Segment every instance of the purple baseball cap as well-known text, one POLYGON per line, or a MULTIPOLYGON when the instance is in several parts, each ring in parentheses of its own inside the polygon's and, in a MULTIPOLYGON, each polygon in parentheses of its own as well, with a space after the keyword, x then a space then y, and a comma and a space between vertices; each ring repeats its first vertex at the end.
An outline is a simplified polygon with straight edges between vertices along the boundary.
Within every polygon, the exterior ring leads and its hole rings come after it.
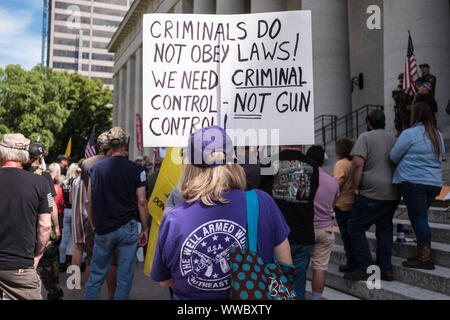
POLYGON ((227 134, 224 129, 218 126, 210 126, 197 130, 190 135, 188 143, 187 156, 190 164, 202 168, 212 167, 226 164, 227 163, 234 163, 234 152, 232 140, 227 134), (208 157, 215 152, 223 152, 225 156, 224 160, 217 160, 210 162, 208 161, 208 157))

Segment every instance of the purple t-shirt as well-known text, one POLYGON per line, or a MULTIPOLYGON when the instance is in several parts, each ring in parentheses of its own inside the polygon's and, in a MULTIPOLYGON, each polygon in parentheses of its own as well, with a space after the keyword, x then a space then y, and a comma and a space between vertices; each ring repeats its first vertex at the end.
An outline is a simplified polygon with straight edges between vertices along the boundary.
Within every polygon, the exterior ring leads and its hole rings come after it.
POLYGON ((322 168, 319 168, 319 185, 314 201, 314 229, 321 229, 329 226, 333 223, 334 215, 334 204, 336 200, 339 196, 339 185, 336 179, 324 172, 322 168))
MULTIPOLYGON (((235 190, 223 195, 230 202, 210 207, 206 206, 199 200, 190 205, 185 202, 173 208, 164 214, 160 227, 151 274, 153 280, 159 282, 174 279, 173 292, 173 299, 230 299, 230 289, 229 248, 234 247, 245 248, 246 240, 246 228, 247 220, 245 191, 235 190)), ((273 258, 274 248, 280 244, 288 237, 290 230, 281 212, 271 197, 266 193, 260 190, 256 190, 258 196, 260 209, 258 227, 258 252, 265 263, 270 263, 273 258)))

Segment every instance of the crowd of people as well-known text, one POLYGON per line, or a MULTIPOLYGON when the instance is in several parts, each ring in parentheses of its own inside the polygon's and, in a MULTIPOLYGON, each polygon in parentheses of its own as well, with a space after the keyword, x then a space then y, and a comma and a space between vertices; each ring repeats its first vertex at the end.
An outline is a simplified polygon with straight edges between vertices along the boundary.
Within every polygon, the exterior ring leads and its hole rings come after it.
POLYGON ((83 282, 87 285, 86 299, 98 298, 98 287, 102 285, 105 260, 105 254, 113 260, 107 263, 108 298, 126 299, 128 296, 134 271, 135 258, 137 245, 143 246, 147 240, 147 228, 143 227, 134 245, 133 240, 138 227, 138 221, 146 221, 147 217, 146 201, 147 173, 151 168, 148 164, 144 167, 126 158, 128 138, 121 128, 114 128, 98 136, 96 148, 98 153, 93 157, 69 164, 70 158, 63 155, 58 156, 57 161, 45 167, 44 158, 48 153, 41 143, 32 143, 21 134, 5 134, 0 144, 1 179, 2 183, 1 197, 3 204, 1 211, 1 220, 9 223, 2 223, 0 230, 0 299, 41 299, 41 280, 47 292, 47 300, 62 300, 65 292, 61 289, 59 273, 65 272, 68 266, 77 266, 84 275, 83 282), (103 160, 106 167, 96 170, 95 164, 103 160), (109 247, 104 242, 113 241, 113 251, 109 253, 109 247), (129 228, 133 225, 133 235, 132 240, 129 228), (97 213, 94 218, 92 214, 93 205, 97 213), (92 190, 96 196, 96 201, 92 201, 92 190), (121 231, 123 232, 112 239, 112 235, 121 231), (118 178, 121 172, 125 179, 118 178), (111 205, 115 209, 110 211, 111 205), (118 164, 113 160, 119 160, 118 164))
MULTIPOLYGON (((277 172, 273 175, 259 175, 261 165, 247 162, 254 156, 247 147, 243 159, 238 159, 231 140, 222 128, 215 126, 197 130, 189 137, 188 146, 183 152, 183 168, 179 182, 168 198, 160 228, 150 277, 169 289, 173 299, 228 299, 230 295, 230 281, 229 252, 232 247, 244 248, 247 222, 245 190, 257 189, 259 208, 257 251, 265 264, 274 260, 295 267, 294 291, 299 299, 305 299, 307 272, 310 265, 312 270, 312 300, 319 300, 324 290, 328 265, 335 240, 334 225, 339 227, 347 260, 339 269, 349 281, 368 280, 367 267, 376 264, 381 268, 381 280, 394 281, 391 259, 393 242, 393 217, 402 196, 417 239, 417 254, 403 262, 404 267, 430 269, 435 268, 431 256, 431 233, 427 217, 428 208, 442 187, 442 158, 445 153, 443 139, 436 125, 436 116, 431 104, 420 99, 412 104, 409 126, 402 127, 399 137, 386 131, 384 112, 379 110, 370 112, 367 118, 368 131, 360 135, 356 141, 346 138, 336 142, 337 161, 331 176, 321 169, 327 157, 322 146, 312 146, 304 154, 301 146, 280 146, 277 172), (377 249, 375 263, 372 259, 365 233, 372 225, 376 226, 377 249)), ((47 152, 42 144, 32 142, 21 134, 4 134, 0 144, 0 294, 1 299, 41 299, 41 279, 48 293, 47 299, 63 299, 63 291, 59 284, 59 272, 65 270, 69 264, 84 269, 85 299, 99 300, 101 288, 106 279, 109 299, 128 299, 133 282, 137 249, 146 245, 149 231, 148 200, 159 174, 160 161, 155 162, 154 173, 148 165, 149 159, 138 159, 139 163, 127 159, 128 137, 122 128, 114 127, 97 138, 97 155, 69 165, 69 158, 61 156, 45 170, 41 167, 47 152)))
POLYGON ((312 300, 321 300, 326 280, 326 273, 335 239, 333 226, 337 223, 344 245, 347 263, 338 267, 348 281, 366 281, 371 275, 367 267, 377 265, 381 272, 381 280, 394 281, 392 262, 393 232, 393 218, 402 197, 408 209, 408 214, 417 238, 417 254, 404 261, 403 266, 411 268, 434 269, 431 253, 431 232, 428 223, 428 209, 442 188, 442 161, 445 150, 442 136, 436 126, 435 112, 428 103, 418 102, 412 106, 410 128, 405 128, 399 137, 385 130, 385 116, 382 110, 371 111, 366 119, 368 128, 356 141, 347 138, 336 141, 336 153, 339 159, 330 176, 321 168, 327 156, 321 146, 311 146, 304 155, 301 146, 280 146, 278 172, 274 175, 244 180, 249 169, 236 162, 226 162, 231 151, 226 133, 217 127, 205 128, 191 135, 180 181, 169 197, 161 225, 151 276, 164 287, 169 287, 174 299, 225 299, 230 292, 218 288, 226 288, 229 269, 222 267, 220 258, 232 246, 244 246, 236 237, 236 228, 231 232, 222 229, 225 223, 245 229, 246 198, 244 191, 258 186, 260 218, 258 226, 258 251, 265 263, 275 260, 287 264, 292 263, 296 270, 294 289, 299 299, 306 299, 307 269, 312 266, 312 300), (373 224, 376 228, 376 261, 372 261, 366 233, 373 224), (195 163, 191 152, 203 153, 205 161, 195 163), (204 133, 208 130, 217 130, 220 134, 204 133), (193 148, 194 140, 203 142, 193 148), (223 145, 217 145, 216 140, 225 141, 223 145), (206 137, 216 136, 211 142, 206 137), (210 150, 223 150, 219 154, 210 150), (222 134, 225 138, 217 139, 222 134))

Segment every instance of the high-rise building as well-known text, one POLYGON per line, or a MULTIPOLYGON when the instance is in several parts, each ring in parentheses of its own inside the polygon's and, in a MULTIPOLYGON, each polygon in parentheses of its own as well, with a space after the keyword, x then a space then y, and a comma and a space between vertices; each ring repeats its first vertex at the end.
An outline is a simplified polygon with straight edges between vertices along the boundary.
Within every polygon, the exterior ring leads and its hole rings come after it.
MULTIPOLYGON (((48 11, 44 11, 44 18, 48 15, 48 28, 42 36, 48 40, 42 45, 48 46, 42 51, 46 53, 46 65, 55 69, 83 75, 93 79, 98 78, 112 89, 114 84, 112 78, 113 72, 114 54, 108 53, 107 46, 111 38, 123 19, 133 0, 49 0, 48 11)), ((44 1, 44 10, 46 10, 46 6, 44 1)))

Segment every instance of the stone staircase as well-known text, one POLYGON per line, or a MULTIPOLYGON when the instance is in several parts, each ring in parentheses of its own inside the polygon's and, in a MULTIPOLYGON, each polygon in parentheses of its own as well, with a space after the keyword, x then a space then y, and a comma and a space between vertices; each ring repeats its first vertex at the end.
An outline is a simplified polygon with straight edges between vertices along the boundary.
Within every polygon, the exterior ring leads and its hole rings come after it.
MULTIPOLYGON (((331 256, 327 276, 326 287, 323 294, 323 300, 353 300, 357 299, 372 300, 450 300, 450 213, 446 207, 432 207, 429 211, 429 219, 432 232, 432 255, 436 265, 435 270, 409 269, 400 264, 408 257, 414 255, 416 246, 415 242, 394 242, 392 260, 395 281, 391 282, 381 281, 381 288, 370 290, 364 281, 354 282, 343 279, 344 274, 338 271, 339 265, 345 264, 346 259, 342 241, 338 229, 336 233, 336 241, 331 256)), ((394 241, 396 240, 396 229, 398 223, 409 229, 412 229, 404 205, 400 205, 394 220, 394 241)), ((372 252, 374 261, 376 246, 375 229, 371 228, 366 234, 369 242, 369 246, 372 252)), ((311 285, 309 280, 307 286, 307 297, 311 295, 311 285)), ((308 280, 312 278, 312 270, 308 270, 308 280)))
POLYGON ((441 133, 444 139, 444 141, 446 153, 444 157, 445 161, 443 163, 443 177, 444 185, 450 186, 450 126, 448 126, 440 128, 441 133))
MULTIPOLYGON (((392 260, 395 282, 381 281, 381 289, 369 290, 365 282, 353 282, 343 279, 344 274, 338 271, 339 264, 345 264, 346 260, 342 241, 338 229, 335 233, 336 241, 331 255, 327 278, 327 284, 322 296, 323 300, 358 300, 362 299, 373 300, 407 300, 411 299, 426 300, 450 300, 450 201, 434 203, 429 211, 429 219, 432 235, 432 255, 436 266, 436 270, 426 270, 405 268, 401 265, 402 261, 416 253, 416 242, 394 243, 392 260)), ((443 164, 443 177, 444 185, 450 186, 450 126, 439 128, 444 138, 446 151, 443 164)), ((408 229, 412 230, 405 205, 401 204, 396 212, 394 222, 394 242, 396 237, 397 224, 401 224, 408 229)), ((328 157, 323 166, 324 171, 331 175, 337 159, 335 152, 334 142, 326 144, 326 153, 328 157)), ((375 262, 376 239, 374 226, 367 233, 370 248, 375 262)), ((311 285, 312 271, 308 269, 307 300, 311 295, 311 285)), ((303 150, 306 154, 307 147, 303 150)))

